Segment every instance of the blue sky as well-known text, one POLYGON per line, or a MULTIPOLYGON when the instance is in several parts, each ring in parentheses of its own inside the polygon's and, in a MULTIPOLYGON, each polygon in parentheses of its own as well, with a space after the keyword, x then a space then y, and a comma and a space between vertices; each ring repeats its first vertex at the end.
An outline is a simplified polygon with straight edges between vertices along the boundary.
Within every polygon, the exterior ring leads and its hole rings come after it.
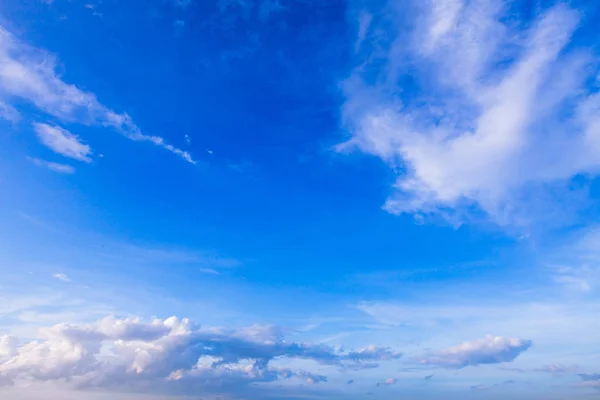
POLYGON ((427 0, 421 1, 148 0, 144 1, 4 0, 0 10, 0 394, 16 399, 332 399, 405 398, 442 399, 584 399, 600 397, 599 286, 600 53, 597 45, 600 5, 595 2, 427 0))

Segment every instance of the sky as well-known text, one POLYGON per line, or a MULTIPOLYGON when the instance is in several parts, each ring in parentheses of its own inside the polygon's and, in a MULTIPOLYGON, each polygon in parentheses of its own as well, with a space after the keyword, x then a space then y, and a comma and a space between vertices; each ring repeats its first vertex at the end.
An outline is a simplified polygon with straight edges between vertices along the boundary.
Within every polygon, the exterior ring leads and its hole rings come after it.
POLYGON ((600 3, 595 1, 455 0, 2 0, 0 8, 0 397, 18 400, 62 400, 437 399, 600 399, 600 32, 600 3))

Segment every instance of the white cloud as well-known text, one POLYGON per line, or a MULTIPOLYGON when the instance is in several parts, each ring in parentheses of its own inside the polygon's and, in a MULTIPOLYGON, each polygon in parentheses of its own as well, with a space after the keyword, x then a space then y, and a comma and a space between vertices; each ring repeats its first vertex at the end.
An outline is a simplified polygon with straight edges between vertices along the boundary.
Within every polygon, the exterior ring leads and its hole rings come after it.
POLYGON ((71 174, 75 172, 75 170, 72 166, 48 161, 35 158, 28 158, 31 162, 38 166, 45 167, 53 171, 60 173, 67 174, 71 174))
POLYGON ((554 375, 561 375, 567 373, 571 373, 576 371, 580 368, 576 365, 551 364, 549 365, 543 366, 542 368, 538 368, 534 371, 541 372, 545 372, 550 373, 554 375))
POLYGON ((33 126, 36 133, 40 141, 55 152, 70 158, 88 163, 92 161, 88 156, 91 152, 91 147, 80 142, 77 136, 62 128, 41 123, 34 123, 33 126))
POLYGON ((485 338, 469 342, 465 342, 459 345, 440 351, 430 353, 419 358, 418 361, 422 364, 433 365, 454 368, 461 368, 469 366, 474 366, 482 364, 494 364, 508 362, 512 361, 531 346, 532 341, 515 338, 508 338, 488 335, 485 338))
POLYGON ((89 324, 79 325, 60 324, 40 331, 42 339, 18 346, 15 338, 6 336, 0 339, 0 379, 9 382, 66 382, 73 388, 115 388, 121 386, 140 391, 164 390, 183 393, 200 390, 207 391, 227 385, 233 388, 253 382, 268 382, 280 379, 298 378, 310 383, 327 382, 327 377, 309 371, 273 366, 270 362, 276 359, 306 359, 335 368, 343 369, 345 363, 356 362, 356 354, 362 354, 361 358, 380 361, 399 358, 392 350, 371 347, 361 351, 347 353, 328 346, 287 341, 282 335, 282 330, 273 327, 257 326, 236 330, 227 330, 220 328, 202 329, 187 319, 169 318, 144 322, 139 318, 122 318, 108 317, 89 324))
POLYGON ((554 277, 555 282, 564 285, 569 288, 573 290, 578 291, 585 293, 590 292, 591 286, 589 282, 585 279, 580 277, 572 276, 564 274, 566 270, 560 269, 562 274, 554 277))
POLYGON ((369 27, 371 23, 373 16, 369 13, 363 10, 358 17, 358 30, 357 39, 355 45, 355 52, 359 52, 362 44, 367 36, 368 35, 369 27))
POLYGON ((18 111, 13 107, 8 104, 7 104, 0 99, 0 118, 8 121, 14 123, 19 121, 20 119, 20 115, 18 111))
POLYGON ((64 282, 71 282, 71 280, 66 274, 60 273, 57 273, 53 274, 53 276, 54 278, 60 280, 64 282))
POLYGON ((198 270, 203 273, 209 274, 212 275, 220 275, 220 274, 217 270, 210 268, 199 268, 198 270))
POLYGON ((73 122, 85 125, 104 126, 114 130, 134 141, 148 141, 177 155, 189 162, 195 163, 190 154, 165 142, 162 137, 145 135, 127 113, 117 113, 99 102, 94 94, 80 89, 76 86, 63 81, 55 72, 55 61, 53 56, 41 50, 30 47, 18 40, 4 28, 0 27, 0 100, 7 102, 14 98, 24 99, 32 103, 38 108, 46 113, 66 122, 73 122))
POLYGON ((600 327, 600 322, 596 316, 600 309, 600 302, 588 297, 584 299, 558 296, 555 287, 537 294, 527 293, 529 299, 511 298, 508 291, 519 291, 512 286, 505 289, 489 288, 470 298, 464 298, 469 288, 462 288, 457 298, 438 298, 432 303, 432 289, 423 289, 427 294, 427 299, 420 299, 422 304, 405 305, 393 303, 379 303, 363 304, 358 307, 374 318, 383 330, 388 331, 390 336, 401 343, 414 343, 411 353, 421 353, 423 348, 449 348, 467 338, 483 337, 491 332, 503 338, 518 337, 525 338, 536 344, 534 352, 529 352, 528 357, 518 361, 517 368, 532 370, 544 364, 548 364, 559 360, 564 363, 587 366, 588 360, 573 354, 589 354, 589 360, 595 360, 597 353, 590 350, 598 347, 598 338, 595 333, 600 327), (501 293, 495 298, 491 293, 501 293), (485 296, 485 301, 481 301, 481 296, 485 296), (540 297, 536 301, 531 297, 540 297))
POLYGON ((571 291, 587 294, 594 292, 600 284, 600 254, 598 251, 598 245, 600 242, 600 231, 597 226, 592 226, 569 235, 569 239, 566 245, 559 246, 546 255, 547 261, 553 274, 553 280, 571 291))
MULTIPOLYGON (((580 21, 578 13, 562 4, 548 10, 523 31, 504 18, 503 2, 492 0, 469 2, 458 0, 437 0, 414 19, 415 31, 390 31, 389 25, 376 27, 394 39, 383 59, 375 52, 366 62, 359 60, 360 66, 345 84, 347 99, 343 109, 344 122, 353 136, 335 148, 342 152, 357 149, 379 157, 397 171, 398 177, 384 208, 392 213, 435 214, 462 221, 476 205, 499 225, 525 225, 536 215, 546 213, 549 220, 558 218, 543 207, 559 207, 550 188, 566 183, 574 176, 581 173, 595 174, 600 164, 600 96, 586 89, 585 80, 594 73, 592 56, 588 48, 571 51, 567 47, 580 21), (418 88, 404 88, 397 82, 405 82, 409 76, 418 88)), ((384 41, 378 36, 376 46, 379 52, 384 41)), ((399 7, 403 2, 390 2, 399 7)))
POLYGON ((0 336, 0 361, 8 359, 16 355, 16 351, 18 343, 17 339, 12 336, 8 335, 3 335, 5 336, 0 336))
POLYGON ((172 0, 172 3, 177 6, 185 9, 185 8, 189 7, 192 3, 192 0, 172 0))

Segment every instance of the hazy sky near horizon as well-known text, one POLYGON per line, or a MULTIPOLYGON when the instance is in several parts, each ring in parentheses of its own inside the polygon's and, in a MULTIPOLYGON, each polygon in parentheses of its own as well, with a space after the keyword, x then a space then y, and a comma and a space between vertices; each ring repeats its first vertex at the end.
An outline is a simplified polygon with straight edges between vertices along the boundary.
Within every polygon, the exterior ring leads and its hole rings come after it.
POLYGON ((2 0, 0 8, 0 396, 16 400, 357 399, 600 399, 600 48, 600 3, 596 1, 343 0, 2 0))

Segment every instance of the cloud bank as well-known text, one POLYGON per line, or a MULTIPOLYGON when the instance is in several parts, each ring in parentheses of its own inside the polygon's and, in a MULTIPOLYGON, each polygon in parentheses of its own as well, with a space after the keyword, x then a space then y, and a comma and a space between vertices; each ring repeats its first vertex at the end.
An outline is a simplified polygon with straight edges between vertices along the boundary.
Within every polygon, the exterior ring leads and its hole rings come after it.
POLYGON ((319 344, 310 344, 287 341, 277 328, 258 326, 233 331, 222 329, 203 329, 188 320, 174 317, 143 322, 140 318, 122 318, 108 317, 91 324, 83 325, 60 324, 40 331, 43 339, 21 344, 12 336, 0 337, 0 381, 10 384, 25 382, 58 382, 77 389, 103 388, 133 388, 137 391, 157 391, 191 393, 201 388, 208 391, 226 386, 234 388, 253 383, 295 378, 310 383, 327 382, 327 376, 300 369, 285 368, 273 364, 278 360, 303 359, 343 370, 348 363, 375 362, 398 359, 402 355, 387 348, 374 347, 348 352, 319 344))

